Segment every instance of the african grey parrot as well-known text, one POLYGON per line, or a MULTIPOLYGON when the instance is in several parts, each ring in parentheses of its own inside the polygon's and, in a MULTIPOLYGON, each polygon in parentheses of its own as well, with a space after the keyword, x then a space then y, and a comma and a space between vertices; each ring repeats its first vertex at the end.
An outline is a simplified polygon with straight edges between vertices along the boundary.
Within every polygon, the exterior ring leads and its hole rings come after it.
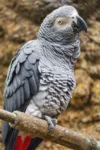
MULTIPOLYGON (((67 5, 60 7, 49 14, 44 20, 40 27, 37 38, 36 40, 32 40, 23 45, 17 52, 11 62, 7 76, 4 93, 4 109, 11 112, 18 110, 45 120, 48 122, 48 126, 49 130, 52 130, 56 124, 56 120, 57 116, 67 109, 69 101, 72 97, 72 93, 75 87, 74 68, 74 64, 79 56, 80 54, 80 47, 79 32, 83 31, 87 32, 87 26, 85 22, 79 15, 77 11, 74 7, 67 5)), ((34 138, 30 135, 22 132, 11 128, 7 122, 3 122, 3 126, 2 131, 3 141, 5 144, 6 150, 32 150, 36 148, 38 144, 43 140, 39 138, 34 138), (24 135, 24 140, 22 140, 23 138, 24 135)))

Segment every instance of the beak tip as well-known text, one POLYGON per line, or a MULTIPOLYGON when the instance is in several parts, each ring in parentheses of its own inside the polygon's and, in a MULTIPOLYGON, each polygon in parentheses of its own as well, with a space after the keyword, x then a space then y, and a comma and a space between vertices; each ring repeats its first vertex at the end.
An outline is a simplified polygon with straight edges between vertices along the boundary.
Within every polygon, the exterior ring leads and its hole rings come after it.
POLYGON ((83 18, 82 18, 79 16, 78 15, 77 20, 78 25, 82 30, 83 32, 84 30, 87 34, 87 25, 83 18))
POLYGON ((88 30, 87 32, 88 28, 88 27, 85 21, 84 20, 85 24, 85 31, 87 34, 88 30))
POLYGON ((87 28, 83 31, 85 31, 86 34, 87 32, 87 28))

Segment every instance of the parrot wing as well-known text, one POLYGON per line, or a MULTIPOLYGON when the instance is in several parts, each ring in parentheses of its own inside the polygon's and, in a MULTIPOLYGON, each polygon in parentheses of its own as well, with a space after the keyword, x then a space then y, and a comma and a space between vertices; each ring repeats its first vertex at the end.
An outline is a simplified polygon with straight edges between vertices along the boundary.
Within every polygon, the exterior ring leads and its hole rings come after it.
MULTIPOLYGON (((33 41, 30 41, 27 43, 19 50, 18 51, 12 60, 9 68, 5 85, 4 96, 4 109, 11 112, 17 110, 23 111, 24 112, 32 96, 36 94, 38 92, 39 84, 39 74, 38 70, 39 56, 38 50, 36 50, 36 47, 33 41)), ((3 141, 4 143, 7 137, 9 131, 10 133, 10 129, 11 129, 8 123, 7 122, 3 122, 3 125, 2 132, 3 141)))

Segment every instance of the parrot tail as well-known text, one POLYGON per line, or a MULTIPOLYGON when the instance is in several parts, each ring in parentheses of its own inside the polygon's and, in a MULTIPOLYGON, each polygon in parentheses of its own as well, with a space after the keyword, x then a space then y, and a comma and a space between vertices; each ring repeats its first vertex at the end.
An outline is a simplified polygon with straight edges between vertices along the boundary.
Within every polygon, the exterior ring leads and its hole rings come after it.
POLYGON ((38 146, 43 140, 43 139, 36 137, 33 138, 33 136, 28 134, 21 131, 19 131, 15 129, 12 128, 9 133, 8 136, 8 137, 5 142, 5 150, 35 150, 38 146))
POLYGON ((23 141, 21 136, 17 136, 13 149, 14 150, 35 150, 38 145, 44 140, 40 138, 37 138, 39 137, 34 138, 30 135, 26 137, 25 137, 24 141, 23 141))

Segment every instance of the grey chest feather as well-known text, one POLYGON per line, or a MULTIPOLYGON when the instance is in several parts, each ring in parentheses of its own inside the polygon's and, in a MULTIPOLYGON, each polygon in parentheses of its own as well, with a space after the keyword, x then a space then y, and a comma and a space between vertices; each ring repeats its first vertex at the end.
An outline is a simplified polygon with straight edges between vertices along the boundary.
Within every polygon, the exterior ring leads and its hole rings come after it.
POLYGON ((35 103, 40 109, 42 113, 50 116, 55 116, 59 115, 62 111, 66 110, 68 103, 72 96, 72 92, 75 86, 74 74, 73 73, 67 65, 66 68, 63 64, 61 67, 61 61, 58 65, 53 59, 52 61, 43 59, 43 62, 41 58, 41 60, 39 64, 39 70, 41 75, 40 76, 40 82, 39 91, 37 95, 33 98, 35 103))

